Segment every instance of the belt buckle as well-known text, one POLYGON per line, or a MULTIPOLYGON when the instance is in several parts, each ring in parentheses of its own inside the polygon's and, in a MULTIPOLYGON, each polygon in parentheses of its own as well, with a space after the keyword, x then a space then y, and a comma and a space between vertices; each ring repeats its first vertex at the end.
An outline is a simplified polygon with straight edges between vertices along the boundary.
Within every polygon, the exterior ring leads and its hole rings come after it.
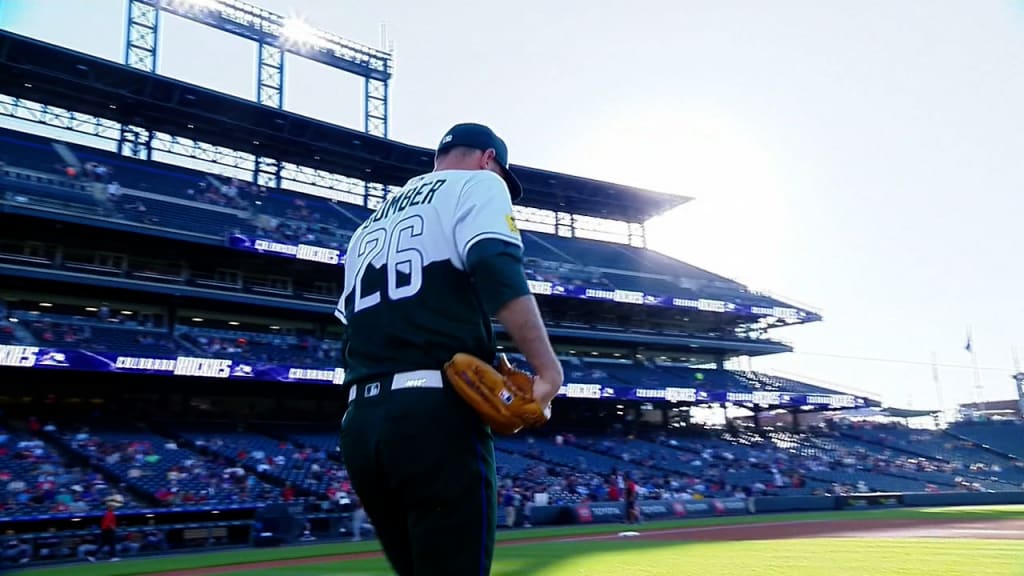
POLYGON ((368 384, 364 386, 364 398, 368 398, 376 396, 380 393, 380 382, 373 382, 375 383, 368 384))

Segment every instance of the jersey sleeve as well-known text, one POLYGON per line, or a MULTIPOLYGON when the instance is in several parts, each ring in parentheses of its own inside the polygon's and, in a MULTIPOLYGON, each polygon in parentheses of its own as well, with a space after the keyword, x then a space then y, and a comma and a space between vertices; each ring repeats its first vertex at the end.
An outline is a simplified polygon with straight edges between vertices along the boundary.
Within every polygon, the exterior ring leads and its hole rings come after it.
POLYGON ((513 216, 513 208, 506 184, 497 174, 487 171, 480 171, 467 181, 460 193, 456 206, 454 220, 454 237, 460 267, 465 267, 468 251, 476 243, 485 239, 503 240, 521 248, 523 247, 521 236, 513 216))

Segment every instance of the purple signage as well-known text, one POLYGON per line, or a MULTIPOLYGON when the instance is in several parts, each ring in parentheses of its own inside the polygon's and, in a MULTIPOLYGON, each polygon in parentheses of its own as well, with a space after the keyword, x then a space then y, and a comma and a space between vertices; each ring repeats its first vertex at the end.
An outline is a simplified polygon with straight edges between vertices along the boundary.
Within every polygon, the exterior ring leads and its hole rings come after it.
MULTIPOLYGON (((528 284, 531 292, 536 295, 543 295, 673 308, 681 308, 715 313, 747 315, 761 317, 774 317, 789 321, 807 320, 809 314, 796 308, 780 306, 761 306, 743 305, 723 300, 708 298, 684 298, 651 294, 637 291, 569 285, 553 282, 529 280, 528 284)), ((297 245, 259 238, 251 238, 241 235, 232 235, 227 242, 233 248, 264 254, 270 254, 332 265, 344 265, 344 255, 341 250, 302 244, 297 245)))
MULTIPOLYGON (((112 372, 259 381, 313 383, 339 386, 344 382, 345 370, 339 367, 302 367, 250 362, 242 360, 186 356, 150 357, 75 349, 66 349, 16 345, 0 345, 0 366, 66 370, 112 372)), ((711 390, 693 387, 608 385, 599 383, 569 382, 559 390, 559 397, 607 400, 663 401, 687 403, 731 403, 739 405, 759 406, 852 408, 867 406, 866 399, 844 394, 798 394, 774 391, 739 391, 711 390)))
POLYGON ((300 367, 251 362, 240 360, 187 356, 163 357, 151 357, 103 352, 95 352, 83 349, 62 349, 14 345, 0 345, 0 366, 131 373, 136 374, 155 374, 188 377, 203 377, 224 379, 319 383, 340 385, 344 379, 344 369, 335 367, 300 367))

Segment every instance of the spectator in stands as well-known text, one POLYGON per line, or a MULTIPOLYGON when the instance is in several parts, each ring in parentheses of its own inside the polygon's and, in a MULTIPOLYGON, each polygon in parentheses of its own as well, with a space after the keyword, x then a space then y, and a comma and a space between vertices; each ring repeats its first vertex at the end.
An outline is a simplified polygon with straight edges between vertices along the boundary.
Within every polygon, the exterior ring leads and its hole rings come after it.
POLYGON ((534 492, 532 488, 528 488, 524 491, 522 500, 523 504, 522 511, 523 527, 528 528, 532 527, 531 521, 532 517, 532 510, 535 505, 534 500, 534 492))
POLYGON ((362 538, 362 534, 366 520, 366 513, 357 495, 353 492, 351 496, 352 511, 351 516, 351 527, 353 535, 353 541, 360 541, 362 538))
POLYGON ((117 544, 117 551, 122 555, 135 555, 141 550, 143 535, 136 531, 132 531, 124 534, 121 538, 121 542, 117 544))
POLYGON ((614 476, 610 479, 607 493, 608 495, 608 501, 613 502, 618 502, 621 498, 621 492, 620 494, 618 479, 614 476))
POLYGON ((46 534, 34 540, 38 555, 42 559, 57 559, 62 558, 71 554, 70 548, 65 545, 65 539, 56 532, 56 528, 49 527, 46 534))
POLYGON ((88 161, 82 167, 82 178, 93 181, 104 182, 109 172, 108 168, 99 164, 98 162, 88 161))
POLYGON ((32 546, 17 537, 13 530, 6 530, 3 547, 3 557, 4 563, 26 563, 30 561, 32 552, 32 546))
POLYGON ((117 549, 117 523, 115 511, 116 505, 112 502, 108 503, 100 525, 101 532, 99 548, 86 556, 90 562, 95 562, 98 555, 104 550, 108 551, 110 561, 115 562, 120 560, 117 549))
POLYGON ((94 554, 99 547, 97 543, 97 538, 95 535, 89 534, 80 537, 72 541, 76 548, 76 554, 78 559, 87 559, 91 562, 95 562, 95 558, 94 554))
POLYGON ((106 195, 108 200, 113 201, 118 201, 121 197, 122 192, 119 183, 116 181, 109 183, 106 187, 106 195))
POLYGON ((641 523, 641 516, 637 504, 639 499, 638 486, 630 473, 624 474, 625 486, 625 520, 627 524, 637 523, 641 523))
POLYGON ((164 532, 156 526, 154 519, 150 519, 147 527, 143 534, 144 538, 141 549, 142 551, 152 550, 161 552, 165 552, 168 548, 167 542, 164 532))
POLYGON ((308 521, 304 523, 303 532, 300 538, 301 541, 315 541, 316 537, 312 535, 311 530, 311 525, 308 521))
POLYGON ((516 495, 511 487, 506 487, 502 495, 502 503, 505 513, 505 522, 507 528, 512 528, 515 526, 516 514, 516 495))

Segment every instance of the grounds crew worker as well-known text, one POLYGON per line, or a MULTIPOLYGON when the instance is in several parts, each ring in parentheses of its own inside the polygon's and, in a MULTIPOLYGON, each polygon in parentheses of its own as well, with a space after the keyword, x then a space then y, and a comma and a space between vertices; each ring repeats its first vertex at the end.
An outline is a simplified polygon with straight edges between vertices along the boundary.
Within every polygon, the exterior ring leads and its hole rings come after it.
POLYGON ((347 325, 344 354, 349 404, 342 421, 341 446, 352 484, 376 530, 389 563, 400 576, 485 576, 490 573, 495 537, 497 500, 492 432, 476 411, 453 390, 442 369, 456 353, 469 353, 488 363, 496 358, 491 316, 500 321, 534 373, 533 397, 546 409, 561 387, 563 370, 553 351, 534 297, 529 292, 522 262, 522 241, 513 216, 512 203, 522 196, 522 186, 509 170, 507 145, 486 126, 460 123, 444 134, 436 153, 434 171, 411 179, 400 191, 394 193, 353 233, 346 256, 344 290, 334 314, 347 325))

